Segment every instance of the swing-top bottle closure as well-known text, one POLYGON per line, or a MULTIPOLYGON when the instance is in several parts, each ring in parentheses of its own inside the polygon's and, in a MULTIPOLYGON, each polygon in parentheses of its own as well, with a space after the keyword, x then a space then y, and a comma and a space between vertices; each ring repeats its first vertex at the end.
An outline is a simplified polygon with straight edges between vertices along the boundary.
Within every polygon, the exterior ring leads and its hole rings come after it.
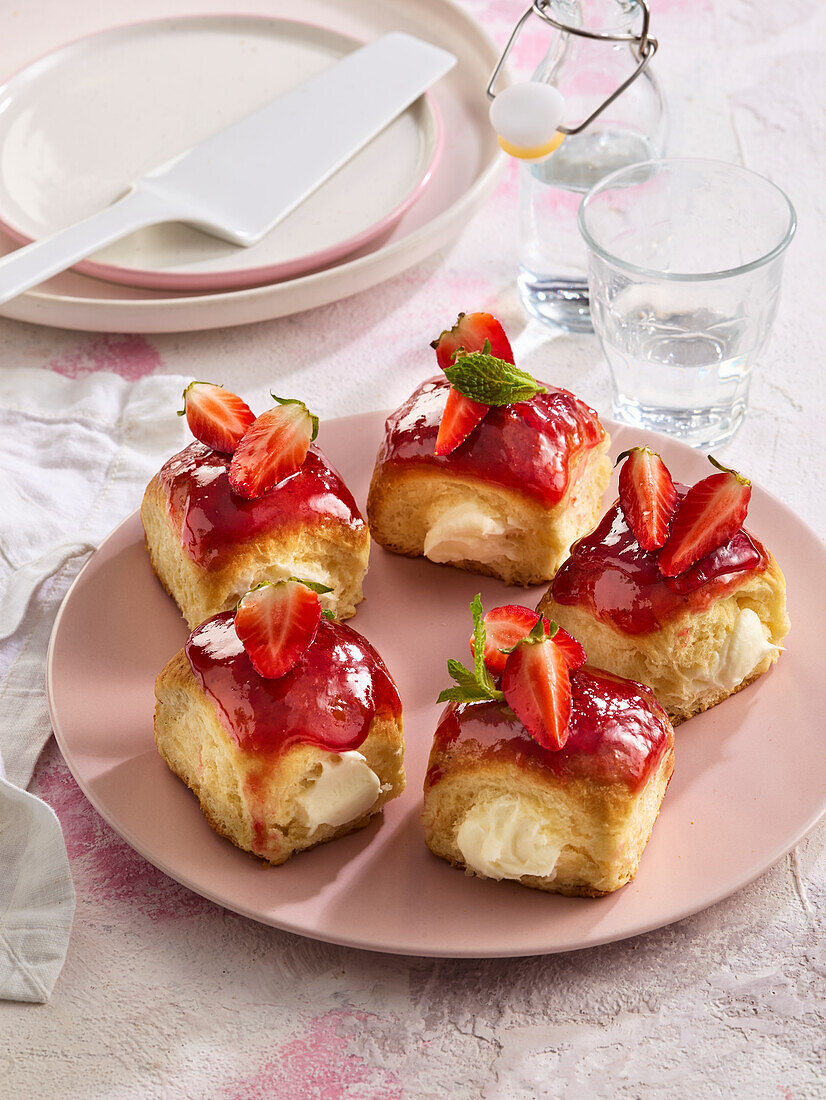
POLYGON ((492 74, 485 92, 492 101, 490 116, 501 147, 509 154, 523 160, 535 161, 544 159, 560 145, 566 136, 579 134, 589 126, 643 73, 656 52, 659 43, 649 33, 650 12, 645 0, 635 0, 643 18, 639 33, 593 30, 560 22, 550 14, 551 0, 535 0, 516 23, 492 74), (561 125, 565 103, 562 94, 550 85, 532 82, 514 84, 496 93, 496 85, 508 58, 526 22, 533 14, 560 33, 608 43, 628 43, 637 62, 635 70, 623 81, 581 122, 573 126, 561 125))

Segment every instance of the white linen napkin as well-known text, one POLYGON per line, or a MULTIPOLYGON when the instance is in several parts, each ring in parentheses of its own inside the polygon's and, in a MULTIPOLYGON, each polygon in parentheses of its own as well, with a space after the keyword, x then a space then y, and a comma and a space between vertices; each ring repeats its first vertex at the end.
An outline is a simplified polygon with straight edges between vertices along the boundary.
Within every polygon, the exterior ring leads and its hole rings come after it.
POLYGON ((51 733, 45 694, 45 658, 51 628, 60 602, 88 552, 119 522, 139 505, 144 487, 162 461, 186 443, 185 423, 175 415, 186 380, 176 377, 148 377, 132 383, 104 371, 73 380, 39 369, 19 368, 0 371, 0 715, 0 999, 47 1001, 65 959, 75 902, 65 846, 58 820, 49 806, 26 791, 39 754, 51 733))

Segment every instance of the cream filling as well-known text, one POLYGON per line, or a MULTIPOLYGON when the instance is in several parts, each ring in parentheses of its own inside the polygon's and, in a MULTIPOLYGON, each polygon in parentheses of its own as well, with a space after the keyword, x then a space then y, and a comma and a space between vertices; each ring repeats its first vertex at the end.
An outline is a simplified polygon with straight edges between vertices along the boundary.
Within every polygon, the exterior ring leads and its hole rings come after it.
POLYGON ((513 558, 515 551, 508 533, 518 530, 488 514, 476 504, 467 502, 450 508, 433 520, 425 537, 423 551, 425 557, 434 562, 439 563, 468 560, 486 563, 503 558, 513 558))
POLYGON ((456 842, 467 866, 487 877, 495 879, 518 879, 525 875, 548 877, 552 875, 563 846, 562 840, 552 835, 532 809, 516 796, 503 795, 482 806, 474 806, 468 811, 457 832, 456 842))
POLYGON ((780 648, 769 641, 759 616, 751 609, 746 608, 739 611, 732 630, 714 660, 707 667, 694 669, 688 676, 694 687, 701 690, 712 689, 731 691, 743 682, 752 671, 767 657, 778 653, 780 648))
POLYGON ((321 762, 321 771, 297 797, 298 819, 313 833, 322 825, 339 826, 359 818, 372 806, 380 792, 381 784, 379 778, 368 765, 364 756, 355 750, 341 753, 329 753, 321 762))

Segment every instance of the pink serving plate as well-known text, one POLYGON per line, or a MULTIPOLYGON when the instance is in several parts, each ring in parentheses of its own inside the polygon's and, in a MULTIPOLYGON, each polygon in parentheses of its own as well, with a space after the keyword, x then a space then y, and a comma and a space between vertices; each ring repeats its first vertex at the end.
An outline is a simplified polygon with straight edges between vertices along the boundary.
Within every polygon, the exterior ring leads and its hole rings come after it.
MULTIPOLYGON (((815 534, 769 493, 754 488, 748 523, 777 557, 786 573, 793 626, 787 651, 772 672, 721 705, 678 728, 676 770, 636 880, 615 894, 598 900, 567 898, 465 876, 428 853, 420 824, 421 790, 431 738, 441 708, 433 700, 446 683, 445 658, 467 656, 470 598, 479 590, 487 607, 514 601, 534 606, 543 589, 519 590, 420 560, 397 557, 374 546, 363 604, 353 622, 380 650, 398 683, 405 709, 407 789, 371 827, 270 868, 232 846, 209 829, 194 797, 168 770, 155 751, 153 739, 153 678, 188 636, 183 620, 151 571, 137 513, 120 525, 90 559, 68 593, 54 627, 48 661, 49 703, 57 740, 73 774, 93 805, 129 844, 164 872, 203 896, 261 922, 326 941, 387 952, 434 956, 521 956, 583 948, 636 935, 683 918, 713 904, 755 879, 784 855, 814 826, 826 808, 826 758, 821 717, 826 703, 821 657, 826 596, 813 580, 826 574, 826 550, 815 534)), ((375 413, 323 423, 320 442, 363 504, 385 416, 375 413)), ((706 459, 681 443, 609 423, 613 453, 648 440, 683 482, 706 474, 706 459)))

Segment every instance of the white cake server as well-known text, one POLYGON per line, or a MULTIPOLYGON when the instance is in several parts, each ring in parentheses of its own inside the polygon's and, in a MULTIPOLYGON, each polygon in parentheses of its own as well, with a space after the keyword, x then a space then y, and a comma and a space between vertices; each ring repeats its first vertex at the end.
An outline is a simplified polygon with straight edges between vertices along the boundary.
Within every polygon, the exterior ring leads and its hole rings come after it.
POLYGON ((245 247, 257 242, 457 62, 453 54, 406 34, 394 32, 349 54, 333 66, 143 176, 119 200, 89 218, 0 258, 0 303, 6 302, 29 288, 80 261, 111 242, 145 226, 170 221, 183 221, 222 239, 245 247))

